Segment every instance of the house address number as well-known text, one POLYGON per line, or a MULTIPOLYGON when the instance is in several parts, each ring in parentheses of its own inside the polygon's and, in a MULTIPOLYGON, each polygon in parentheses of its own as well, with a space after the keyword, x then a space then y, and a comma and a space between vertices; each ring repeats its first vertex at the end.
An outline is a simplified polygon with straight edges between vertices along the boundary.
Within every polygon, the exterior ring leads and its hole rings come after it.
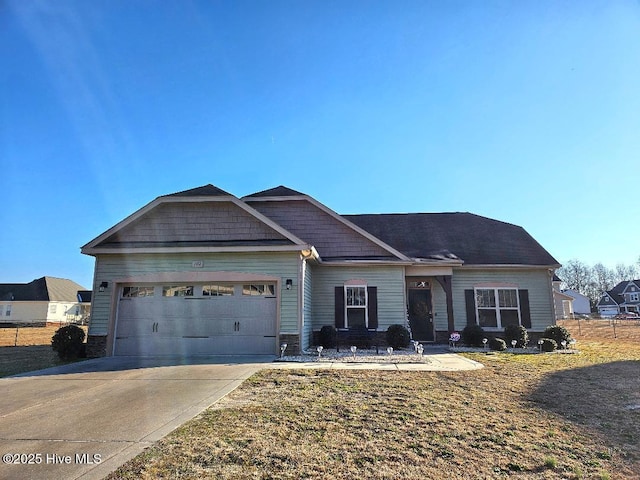
POLYGON ((192 267, 195 268, 203 268, 204 266, 204 262, 202 261, 193 261, 192 263, 192 267))

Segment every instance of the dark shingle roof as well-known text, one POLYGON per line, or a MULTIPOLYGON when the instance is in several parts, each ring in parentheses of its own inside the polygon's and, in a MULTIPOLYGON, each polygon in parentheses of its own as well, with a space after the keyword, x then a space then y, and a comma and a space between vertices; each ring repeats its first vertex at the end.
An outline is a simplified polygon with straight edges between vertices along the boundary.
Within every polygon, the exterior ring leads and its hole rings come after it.
POLYGON ((229 193, 211 184, 179 192, 161 196, 164 197, 176 197, 199 196, 234 196, 229 193))
POLYGON ((88 290, 81 290, 77 292, 77 294, 79 302, 84 303, 91 303, 92 297, 92 291, 88 290))
POLYGON ((620 282, 610 290, 604 292, 616 301, 616 303, 620 304, 625 302, 624 295, 623 297, 622 293, 628 285, 628 284, 632 282, 636 284, 636 285, 640 285, 640 280, 633 280, 629 281, 624 281, 620 282))
POLYGON ((557 261, 532 237, 522 227, 469 213, 412 213, 408 214, 386 214, 342 215, 347 219, 408 256, 416 258, 461 258, 467 265, 558 265, 557 261))
POLYGON ((49 299, 44 278, 41 278, 26 284, 0 284, 0 301, 48 301, 49 299))
POLYGON ((305 194, 299 192, 284 186, 280 185, 280 186, 248 195, 242 198, 261 197, 276 197, 299 196, 304 196, 305 194))
POLYGON ((43 277, 24 284, 0 284, 0 300, 5 301, 60 301, 77 302, 78 291, 87 289, 70 280, 51 277, 43 277))

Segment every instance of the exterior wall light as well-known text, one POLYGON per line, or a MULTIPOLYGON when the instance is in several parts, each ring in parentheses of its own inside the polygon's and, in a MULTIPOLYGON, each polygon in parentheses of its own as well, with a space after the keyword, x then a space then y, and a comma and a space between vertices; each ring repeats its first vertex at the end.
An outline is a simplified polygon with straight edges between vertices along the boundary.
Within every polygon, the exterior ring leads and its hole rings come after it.
POLYGON ((292 286, 292 279, 287 279, 285 283, 286 287, 287 290, 291 290, 292 286))
POLYGON ((108 286, 108 282, 104 281, 99 285, 99 292, 104 292, 105 290, 108 286))

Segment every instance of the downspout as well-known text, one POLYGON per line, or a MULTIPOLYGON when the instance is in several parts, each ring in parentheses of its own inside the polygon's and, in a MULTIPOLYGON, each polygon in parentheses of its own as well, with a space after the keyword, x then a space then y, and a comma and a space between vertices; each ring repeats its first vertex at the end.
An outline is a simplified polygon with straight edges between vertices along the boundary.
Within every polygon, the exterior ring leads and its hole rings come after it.
MULTIPOLYGON (((556 325, 557 314, 556 309, 555 300, 553 290, 553 278, 555 271, 554 269, 548 269, 548 282, 550 297, 551 308, 552 318, 552 325, 556 325)), ((533 319, 532 321, 532 327, 533 325, 533 319)))
POLYGON ((298 277, 298 306, 299 304, 298 313, 298 331, 300 342, 299 348, 300 352, 303 352, 303 347, 304 335, 303 331, 304 309, 304 290, 306 261, 304 255, 301 255, 300 257, 298 277))
POLYGON ((300 340, 300 353, 307 353, 303 347, 303 336, 304 338, 303 330, 305 321, 311 321, 311 319, 304 318, 304 306, 305 308, 304 300, 305 278, 306 268, 308 268, 308 259, 319 259, 317 252, 312 245, 308 250, 303 250, 301 251, 298 277, 299 275, 298 288, 298 298, 299 302, 298 317, 298 329, 300 340))

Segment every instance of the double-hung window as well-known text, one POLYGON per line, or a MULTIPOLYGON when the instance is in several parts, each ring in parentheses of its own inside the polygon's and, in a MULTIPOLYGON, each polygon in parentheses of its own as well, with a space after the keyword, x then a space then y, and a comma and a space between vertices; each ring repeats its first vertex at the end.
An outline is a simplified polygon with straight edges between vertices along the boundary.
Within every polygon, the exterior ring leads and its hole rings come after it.
POLYGON ((359 327, 368 328, 368 314, 367 309, 368 301, 367 286, 345 286, 345 304, 346 314, 345 316, 347 328, 357 328, 359 327))
POLYGON ((521 324, 521 320, 518 290, 509 288, 477 288, 475 291, 476 315, 477 323, 482 327, 504 328, 509 325, 517 325, 521 324))

